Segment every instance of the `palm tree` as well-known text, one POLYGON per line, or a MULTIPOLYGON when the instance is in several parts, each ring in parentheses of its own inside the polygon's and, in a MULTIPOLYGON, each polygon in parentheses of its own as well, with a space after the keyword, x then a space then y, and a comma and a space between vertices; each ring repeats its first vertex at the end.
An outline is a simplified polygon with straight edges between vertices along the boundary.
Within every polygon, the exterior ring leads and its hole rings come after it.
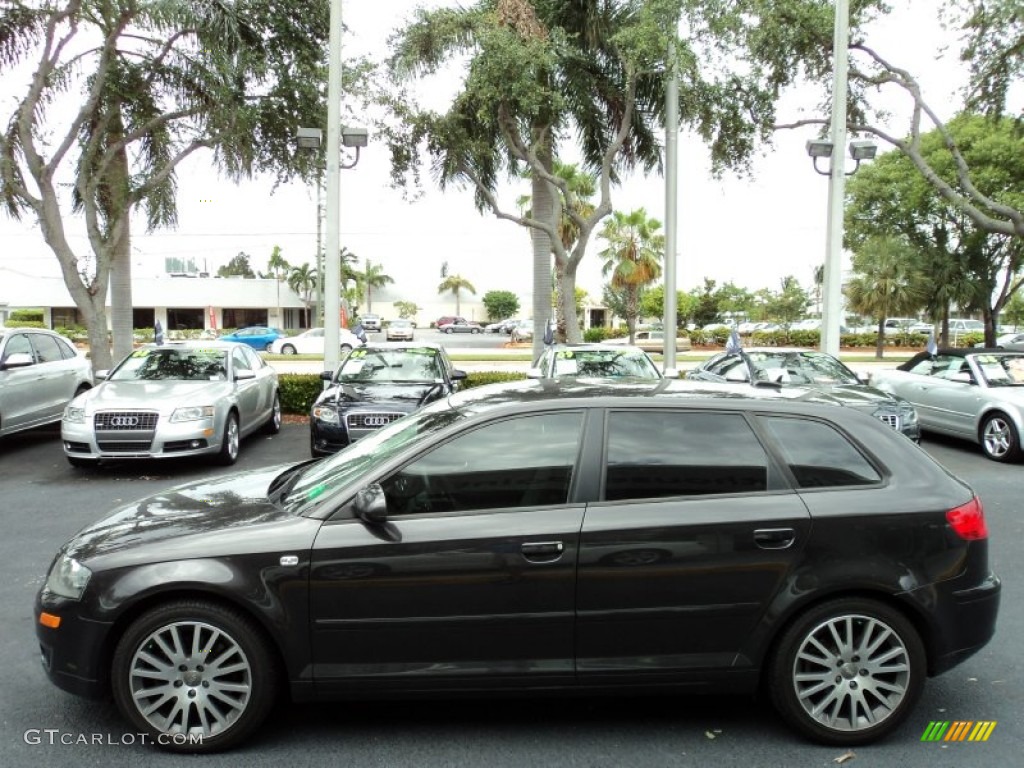
POLYGON ((280 293, 280 284, 282 280, 286 279, 291 268, 287 261, 283 257, 280 246, 274 245, 270 258, 268 262, 268 275, 277 281, 277 312, 278 322, 284 327, 281 310, 280 293))
POLYGON ((442 294, 450 291, 455 297, 456 308, 455 313, 457 316, 461 315, 460 306, 460 291, 466 290, 475 295, 476 291, 475 287, 466 279, 456 274, 449 274, 441 283, 438 287, 438 293, 442 294))
POLYGON ((923 299, 920 287, 920 278, 916 271, 913 249, 899 238, 879 236, 866 240, 852 258, 852 265, 855 275, 844 288, 850 308, 856 313, 871 317, 878 322, 878 335, 876 347, 876 358, 882 359, 885 341, 885 317, 911 314, 919 308, 923 299))
POLYGON ((660 257, 664 250, 664 236, 659 233, 661 222, 655 219, 648 219, 644 208, 639 208, 628 214, 617 211, 613 212, 611 220, 606 222, 599 236, 608 242, 608 247, 599 253, 605 261, 601 271, 604 276, 611 274, 611 288, 625 292, 626 318, 630 343, 634 343, 636 319, 639 313, 639 298, 640 290, 656 281, 661 275, 660 257))
POLYGON ((393 278, 383 272, 383 267, 379 264, 373 266, 368 258, 365 264, 365 270, 362 274, 362 282, 366 292, 367 313, 372 311, 372 288, 381 288, 388 284, 394 283, 393 278))
POLYGON ((306 320, 305 324, 307 328, 311 327, 309 314, 312 302, 312 293, 317 290, 319 276, 316 268, 311 268, 307 262, 299 267, 292 268, 287 279, 288 284, 295 293, 299 294, 305 304, 306 320))

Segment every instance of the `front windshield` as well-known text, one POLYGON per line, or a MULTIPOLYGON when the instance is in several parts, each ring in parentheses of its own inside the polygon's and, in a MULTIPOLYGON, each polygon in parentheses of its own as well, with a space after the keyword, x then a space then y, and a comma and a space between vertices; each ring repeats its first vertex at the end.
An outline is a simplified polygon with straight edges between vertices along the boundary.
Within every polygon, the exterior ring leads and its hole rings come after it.
POLYGON ((553 378, 584 377, 618 378, 622 377, 661 378, 657 368, 645 353, 635 350, 559 350, 555 354, 553 378))
POLYGON ((227 367, 227 350, 220 348, 141 348, 130 354, 109 376, 108 380, 119 381, 186 380, 184 381, 226 381, 227 367))
POLYGON ((757 380, 797 384, 838 385, 847 385, 860 383, 855 374, 839 361, 827 354, 815 352, 752 352, 748 355, 757 380))
POLYGON ((987 384, 992 387, 1024 386, 1024 354, 1004 354, 994 354, 974 355, 974 360, 987 384))
POLYGON ((421 437, 437 432, 463 418, 462 412, 449 407, 445 401, 404 417, 351 444, 333 456, 312 464, 298 479, 283 501, 284 506, 292 509, 295 514, 301 514, 322 495, 333 492, 355 481, 374 467, 385 463, 421 437))
POLYGON ((340 367, 335 380, 342 383, 388 382, 393 383, 434 383, 442 379, 442 375, 436 350, 429 348, 405 348, 401 349, 354 349, 340 367))

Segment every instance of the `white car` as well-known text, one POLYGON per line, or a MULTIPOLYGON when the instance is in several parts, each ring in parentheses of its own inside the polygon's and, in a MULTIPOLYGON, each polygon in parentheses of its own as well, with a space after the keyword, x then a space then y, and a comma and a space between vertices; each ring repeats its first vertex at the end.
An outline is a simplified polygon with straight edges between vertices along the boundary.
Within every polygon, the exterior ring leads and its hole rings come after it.
MULTIPOLYGON (((281 338, 274 341, 271 347, 271 353, 286 355, 303 354, 324 355, 324 328, 312 328, 298 335, 281 338)), ((357 336, 347 329, 339 328, 340 352, 347 352, 352 349, 363 345, 363 343, 357 336)))

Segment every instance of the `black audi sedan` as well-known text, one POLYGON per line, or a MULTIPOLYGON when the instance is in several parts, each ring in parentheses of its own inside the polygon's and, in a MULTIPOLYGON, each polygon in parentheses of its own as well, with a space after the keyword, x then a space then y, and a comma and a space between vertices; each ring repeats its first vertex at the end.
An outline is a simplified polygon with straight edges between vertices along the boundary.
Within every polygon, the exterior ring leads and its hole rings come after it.
POLYGON ((910 713, 928 677, 947 671, 983 647, 994 634, 1001 584, 990 569, 985 515, 976 494, 910 441, 861 411, 818 402, 814 393, 752 389, 746 392, 679 381, 616 384, 546 379, 477 388, 451 396, 371 433, 331 458, 243 473, 178 487, 120 507, 60 548, 36 601, 35 623, 44 669, 57 687, 89 697, 110 693, 132 726, 166 749, 196 752, 230 747, 254 733, 280 696, 300 700, 382 696, 667 690, 746 693, 764 690, 790 726, 810 739, 834 745, 863 744, 891 732, 910 713))
POLYGON ((723 352, 710 358, 688 372, 687 378, 742 387, 765 386, 811 388, 831 396, 840 404, 861 410, 877 418, 913 440, 920 442, 921 431, 917 412, 913 404, 904 398, 869 385, 838 359, 824 352, 800 348, 766 347, 723 352))
POLYGON ((331 384, 315 400, 310 413, 310 448, 313 458, 328 455, 431 402, 446 397, 459 389, 461 381, 466 378, 465 372, 454 368, 443 347, 437 344, 421 343, 382 343, 367 345, 351 351, 334 372, 326 371, 320 376, 331 384))

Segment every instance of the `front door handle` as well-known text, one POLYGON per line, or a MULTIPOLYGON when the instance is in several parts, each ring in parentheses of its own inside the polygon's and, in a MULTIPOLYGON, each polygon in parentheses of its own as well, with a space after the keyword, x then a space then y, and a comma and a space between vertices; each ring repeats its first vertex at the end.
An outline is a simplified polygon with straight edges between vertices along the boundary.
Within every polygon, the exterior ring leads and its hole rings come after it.
POLYGON ((565 547, 561 541, 546 541, 544 542, 524 542, 521 547, 521 551, 525 559, 531 562, 553 562, 560 559, 565 547))
POLYGON ((759 529, 754 531, 754 540, 758 547, 770 550, 785 549, 791 546, 795 540, 796 533, 794 529, 790 528, 779 528, 775 529, 759 529))

